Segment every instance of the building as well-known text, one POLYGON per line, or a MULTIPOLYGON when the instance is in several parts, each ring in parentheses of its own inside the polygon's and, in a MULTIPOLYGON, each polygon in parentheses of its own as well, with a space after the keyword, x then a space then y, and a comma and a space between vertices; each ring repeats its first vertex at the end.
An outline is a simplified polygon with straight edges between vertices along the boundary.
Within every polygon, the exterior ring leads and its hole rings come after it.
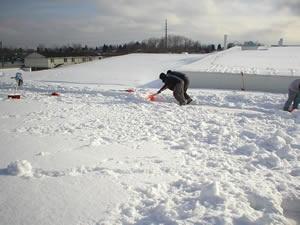
POLYGON ((102 56, 96 55, 90 56, 92 55, 86 56, 65 56, 61 54, 52 54, 54 53, 49 54, 45 54, 45 53, 42 54, 35 52, 26 56, 24 61, 25 67, 33 68, 31 69, 34 70, 48 69, 55 68, 61 66, 75 64, 81 63, 102 59, 102 56))
POLYGON ((246 41, 241 47, 242 50, 258 50, 261 45, 262 44, 260 44, 256 42, 250 41, 246 41))
POLYGON ((226 34, 224 34, 224 42, 223 47, 224 45, 223 49, 226 50, 227 48, 227 43, 228 35, 226 34))

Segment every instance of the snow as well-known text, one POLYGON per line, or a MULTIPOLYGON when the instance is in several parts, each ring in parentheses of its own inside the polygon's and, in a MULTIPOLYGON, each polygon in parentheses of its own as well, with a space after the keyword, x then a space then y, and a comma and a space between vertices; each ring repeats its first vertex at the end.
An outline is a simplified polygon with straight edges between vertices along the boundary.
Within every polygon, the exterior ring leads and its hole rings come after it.
MULTIPOLYGON (((109 59, 105 59, 100 61, 93 61, 88 63, 75 65, 63 68, 64 69, 54 69, 50 71, 42 71, 34 73, 28 75, 28 79, 35 80, 52 82, 65 83, 105 84, 110 85, 131 86, 146 85, 147 82, 155 80, 162 71, 166 72, 169 69, 176 68, 189 63, 197 61, 206 56, 193 54, 189 55, 177 54, 131 54, 126 56, 126 60, 123 60, 123 56, 114 57, 109 59)), ((148 83, 147 87, 149 87, 148 83)))
POLYGON ((234 73, 238 73, 242 72, 250 74, 265 75, 297 76, 300 76, 300 63, 299 65, 300 57, 300 47, 271 47, 259 50, 241 50, 241 47, 237 46, 227 50, 212 54, 208 55, 205 59, 194 62, 180 67, 180 70, 187 71, 200 71, 211 72, 234 73))
POLYGON ((7 166, 7 172, 9 175, 20 176, 31 176, 32 174, 32 167, 30 163, 28 161, 24 160, 16 160, 18 161, 12 162, 7 166))
MULTIPOLYGON (((197 224, 212 225, 233 224, 261 225, 274 224, 294 225, 300 222, 300 111, 296 110, 291 113, 281 110, 288 95, 257 92, 191 89, 187 90, 194 100, 190 105, 179 107, 170 91, 165 91, 153 101, 146 100, 148 95, 157 91, 162 84, 157 78, 159 73, 178 68, 205 64, 208 55, 170 54, 133 54, 44 71, 23 73, 24 81, 21 99, 7 99, 7 95, 14 92, 14 81, 10 77, 15 71, 3 71, 0 80, 0 212, 1 224, 88 224, 92 225, 131 224, 197 224), (61 96, 50 96, 56 90, 61 96), (127 88, 134 88, 134 92, 127 92, 127 88)), ((282 70, 291 66, 285 60, 275 65, 282 70)), ((238 59, 240 65, 247 66, 247 57, 244 62, 239 54, 238 59)), ((292 68, 300 68, 299 63, 292 68)))

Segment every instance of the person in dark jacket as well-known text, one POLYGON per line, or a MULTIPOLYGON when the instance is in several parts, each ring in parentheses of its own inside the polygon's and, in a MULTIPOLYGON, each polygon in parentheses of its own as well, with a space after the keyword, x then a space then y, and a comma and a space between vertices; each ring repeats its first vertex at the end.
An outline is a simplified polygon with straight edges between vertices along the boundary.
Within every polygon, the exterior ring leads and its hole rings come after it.
POLYGON ((300 79, 296 79, 289 85, 288 94, 288 99, 285 104, 283 110, 286 111, 291 111, 298 108, 298 106, 300 103, 300 79))
POLYGON ((159 94, 166 89, 169 89, 173 91, 173 95, 175 98, 179 103, 179 105, 184 105, 187 103, 184 96, 184 80, 176 76, 169 76, 164 73, 161 73, 159 77, 162 81, 164 84, 161 88, 155 95, 159 94))
POLYGON ((173 75, 173 76, 177 76, 178 77, 184 81, 184 96, 186 100, 187 104, 188 104, 192 101, 191 97, 187 94, 187 90, 189 86, 189 84, 190 82, 188 77, 184 74, 180 72, 168 70, 167 73, 168 76, 173 75))

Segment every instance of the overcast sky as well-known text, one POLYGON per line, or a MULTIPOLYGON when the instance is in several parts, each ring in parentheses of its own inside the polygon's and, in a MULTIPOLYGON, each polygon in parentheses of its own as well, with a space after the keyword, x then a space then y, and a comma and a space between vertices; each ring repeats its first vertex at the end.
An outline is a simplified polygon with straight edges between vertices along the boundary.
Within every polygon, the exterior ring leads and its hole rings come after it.
POLYGON ((180 35, 199 41, 204 44, 223 44, 223 35, 228 33, 229 41, 241 41, 252 40, 267 44, 276 44, 280 38, 284 38, 284 44, 300 44, 300 0, 162 0, 52 0, 0 0, 0 38, 4 46, 35 47, 39 44, 43 44, 48 47, 58 45, 78 43, 91 46, 100 46, 104 44, 120 44, 132 41, 141 41, 153 37, 160 37, 164 35, 164 23, 167 18, 169 34, 180 35))

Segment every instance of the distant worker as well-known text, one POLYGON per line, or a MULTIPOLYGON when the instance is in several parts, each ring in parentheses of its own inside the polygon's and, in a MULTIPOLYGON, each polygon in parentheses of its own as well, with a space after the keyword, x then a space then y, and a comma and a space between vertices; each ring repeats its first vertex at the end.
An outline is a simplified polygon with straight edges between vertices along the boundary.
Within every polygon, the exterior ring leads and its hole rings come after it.
POLYGON ((289 85, 288 94, 288 99, 285 104, 283 110, 288 111, 293 111, 291 110, 297 109, 300 102, 300 79, 296 79, 289 85), (291 105, 292 103, 292 107, 290 110, 291 105))
POLYGON ((187 104, 188 104, 192 101, 191 97, 187 94, 187 90, 189 86, 189 84, 190 82, 188 77, 184 74, 180 72, 168 70, 167 73, 168 76, 173 75, 178 77, 184 81, 184 96, 186 100, 187 104))
POLYGON ((11 77, 11 79, 15 79, 17 83, 17 87, 19 87, 23 85, 23 81, 22 74, 21 72, 17 72, 15 76, 16 77, 11 77))
POLYGON ((179 105, 185 105, 191 102, 191 99, 188 103, 187 101, 184 94, 185 93, 184 88, 185 83, 184 80, 177 76, 169 74, 169 75, 164 74, 166 73, 161 73, 159 77, 162 81, 164 84, 162 87, 155 95, 159 94, 167 88, 173 91, 173 95, 175 98, 179 103, 179 105))

